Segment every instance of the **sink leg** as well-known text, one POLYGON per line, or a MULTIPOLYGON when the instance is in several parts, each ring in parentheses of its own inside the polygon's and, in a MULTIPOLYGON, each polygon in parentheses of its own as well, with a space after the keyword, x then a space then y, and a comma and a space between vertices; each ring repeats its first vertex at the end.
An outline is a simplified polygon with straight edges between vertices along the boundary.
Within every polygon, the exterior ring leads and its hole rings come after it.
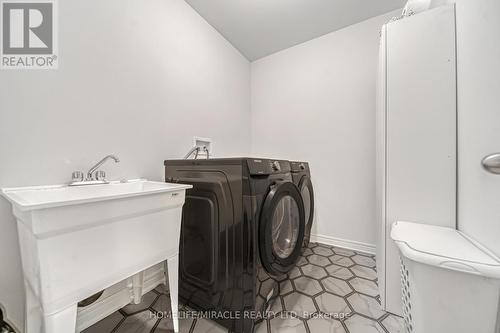
POLYGON ((178 306, 178 254, 176 256, 167 260, 169 286, 171 303, 172 315, 173 324, 175 332, 179 332, 178 306))
POLYGON ((136 304, 140 304, 143 295, 144 279, 144 272, 141 272, 136 274, 132 277, 133 289, 133 303, 136 304))
POLYGON ((44 333, 74 333, 76 330, 77 308, 77 303, 68 308, 56 313, 49 315, 44 315, 44 333))
POLYGON ((25 291, 26 295, 25 312, 25 333, 38 333, 42 331, 43 319, 42 310, 40 302, 32 290, 28 282, 25 280, 25 291))
POLYGON ((26 282, 26 302, 25 325, 25 333, 74 333, 76 330, 77 308, 77 303, 59 312, 49 315, 44 314, 38 297, 36 297, 32 290, 26 282))

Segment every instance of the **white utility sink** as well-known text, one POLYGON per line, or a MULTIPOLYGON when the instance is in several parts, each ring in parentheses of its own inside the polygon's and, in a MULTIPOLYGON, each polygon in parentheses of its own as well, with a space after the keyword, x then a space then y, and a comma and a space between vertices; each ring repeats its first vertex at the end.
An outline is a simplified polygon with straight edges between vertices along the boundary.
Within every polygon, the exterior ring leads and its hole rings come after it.
MULTIPOLYGON (((101 185, 73 186, 61 185, 2 189, 2 195, 12 203, 14 214, 17 220, 26 294, 26 320, 25 327, 27 333, 62 333, 75 332, 78 302, 112 285, 163 261, 167 261, 174 327, 178 332, 177 312, 178 254, 182 208, 185 198, 185 191, 190 185, 135 180, 126 182, 113 182, 101 185)), ((132 295, 136 301, 142 295, 132 295)))

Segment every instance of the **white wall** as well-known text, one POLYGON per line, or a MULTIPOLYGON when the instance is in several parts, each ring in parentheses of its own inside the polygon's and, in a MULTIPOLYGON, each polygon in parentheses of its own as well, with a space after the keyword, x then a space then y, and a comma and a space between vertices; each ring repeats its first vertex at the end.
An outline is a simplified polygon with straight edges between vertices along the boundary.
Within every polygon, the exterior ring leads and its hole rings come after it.
POLYGON ((314 185, 316 209, 314 234, 361 243, 374 250, 376 225, 374 220, 375 208, 374 186, 375 182, 375 93, 378 58, 379 33, 381 26, 401 11, 395 11, 326 35, 251 63, 252 125, 252 149, 254 155, 309 161, 314 185))
POLYGON ((500 176, 488 173, 482 169, 480 161, 487 155, 500 152, 500 27, 500 0, 456 0, 457 26, 458 132, 458 228, 500 256, 500 207, 499 203, 500 193, 500 176))
MULTIPOLYGON (((110 178, 129 178, 144 177, 156 180, 163 180, 163 159, 181 157, 191 147, 193 135, 213 137, 216 155, 246 155, 250 150, 250 104, 249 81, 250 67, 249 62, 182 0, 154 0, 144 1, 122 0, 87 0, 83 1, 59 1, 59 40, 60 58, 59 69, 54 71, 1 71, 0 79, 0 187, 60 183, 68 181, 73 170, 85 170, 104 155, 113 152, 121 158, 121 164, 104 166, 110 178)), ((7 308, 7 316, 18 325, 23 318, 14 315, 23 310, 22 278, 15 225, 8 202, 0 198, 0 303, 7 308)))

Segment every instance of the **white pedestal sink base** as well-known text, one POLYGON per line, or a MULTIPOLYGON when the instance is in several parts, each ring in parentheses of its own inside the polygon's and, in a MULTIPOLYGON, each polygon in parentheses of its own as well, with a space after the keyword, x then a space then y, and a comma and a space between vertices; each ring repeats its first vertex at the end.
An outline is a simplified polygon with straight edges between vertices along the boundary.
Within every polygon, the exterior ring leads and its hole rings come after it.
POLYGON ((157 287, 163 284, 167 290, 169 277, 167 269, 167 261, 155 265, 106 289, 100 298, 94 303, 88 306, 82 308, 78 308, 77 321, 77 327, 76 332, 81 332, 101 320, 127 305, 131 303, 136 303, 134 294, 141 295, 137 298, 142 302, 142 297, 157 287), (138 285, 137 282, 143 282, 138 285))
MULTIPOLYGON (((25 328, 26 332, 64 333, 81 331, 77 329, 77 317, 78 307, 76 303, 61 311, 50 315, 45 315, 42 310, 38 300, 32 293, 31 288, 26 287, 26 301, 25 328)), ((179 333, 178 304, 178 263, 179 265, 178 253, 165 261, 165 270, 168 276, 169 291, 171 303, 171 317, 173 322, 174 332, 179 333)), ((143 295, 145 294, 142 289, 144 276, 142 272, 132 277, 133 283, 140 283, 133 288, 132 302, 136 304, 140 303, 143 295)), ((120 307, 125 305, 129 303, 123 303, 120 307)))
MULTIPOLYGON (((26 293, 26 333, 68 333, 76 331, 77 307, 78 302, 127 278, 142 279, 133 276, 156 264, 167 261, 174 325, 177 333, 178 329, 177 315, 178 255, 182 207, 188 185, 141 181, 135 183, 99 185, 86 188, 50 187, 4 190, 3 194, 13 203, 13 210, 17 222, 26 293)), ((141 292, 138 288, 132 292, 134 302, 140 301, 141 292)), ((137 281, 140 286, 144 281, 137 281)))

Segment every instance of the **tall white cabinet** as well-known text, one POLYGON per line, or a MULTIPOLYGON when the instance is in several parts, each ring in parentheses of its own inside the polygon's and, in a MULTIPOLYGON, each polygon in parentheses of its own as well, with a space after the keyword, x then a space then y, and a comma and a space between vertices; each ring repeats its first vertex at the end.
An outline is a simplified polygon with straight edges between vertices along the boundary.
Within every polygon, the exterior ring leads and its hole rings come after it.
POLYGON ((457 0, 457 17, 459 21, 457 25, 458 81, 458 131, 459 163, 458 186, 458 228, 486 247, 496 255, 500 257, 500 175, 487 172, 481 167, 481 161, 484 157, 494 153, 500 153, 500 0, 457 0))
POLYGON ((389 23, 382 27, 379 63, 377 131, 377 221, 378 225, 377 264, 382 305, 387 310, 397 314, 401 313, 401 298, 399 269, 400 263, 396 247, 390 238, 391 225, 396 221, 401 220, 451 227, 456 227, 456 154, 457 122, 455 5, 447 5, 389 23))

